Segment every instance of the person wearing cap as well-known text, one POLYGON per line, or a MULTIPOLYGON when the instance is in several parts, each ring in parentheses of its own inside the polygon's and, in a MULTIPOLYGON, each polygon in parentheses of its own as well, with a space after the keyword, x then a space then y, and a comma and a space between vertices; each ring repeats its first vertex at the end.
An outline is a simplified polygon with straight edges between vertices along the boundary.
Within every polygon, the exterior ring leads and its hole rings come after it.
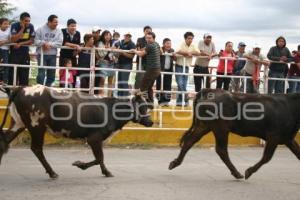
MULTIPOLYGON (((135 55, 135 54, 132 53, 122 52, 119 55, 118 61, 117 65, 116 65, 118 69, 121 69, 132 70, 133 64, 133 59, 135 55)), ((119 49, 124 50, 131 50, 137 48, 132 40, 132 36, 131 33, 127 33, 124 35, 124 39, 120 41, 120 44, 119 49)), ((129 89, 128 81, 129 81, 130 72, 119 72, 118 75, 118 88, 121 89, 129 89)), ((127 97, 130 95, 129 91, 118 91, 118 97, 127 97)))
MULTIPOLYGON (((59 64, 61 66, 63 66, 65 58, 66 59, 70 59, 72 62, 72 66, 75 67, 77 66, 77 56, 80 50, 81 36, 80 32, 76 30, 77 28, 77 22, 73 19, 69 19, 67 22, 67 28, 63 28, 62 30, 63 36, 63 44, 61 45, 72 48, 73 49, 61 49, 60 53, 59 64)), ((76 80, 76 75, 74 75, 73 79, 76 80)), ((75 87, 75 81, 73 84, 73 87, 75 87)))
MULTIPOLYGON (((236 60, 233 70, 233 75, 241 76, 241 71, 244 67, 246 63, 246 61, 244 60, 240 60, 241 57, 242 59, 245 53, 246 45, 244 42, 239 42, 238 47, 238 51, 235 52, 237 58, 237 62, 236 60)), ((232 80, 232 84, 233 90, 234 92, 238 92, 240 91, 240 87, 241 79, 239 78, 233 78, 232 80)))
MULTIPOLYGON (((136 46, 137 50, 140 51, 144 50, 147 44, 146 37, 147 34, 151 32, 152 32, 152 28, 148 25, 143 28, 144 36, 137 39, 136 46)), ((136 89, 140 89, 140 88, 144 75, 143 71, 142 73, 136 73, 135 82, 134 88, 136 89)), ((141 64, 141 69, 139 69, 140 63, 140 57, 138 56, 137 55, 136 61, 137 65, 137 69, 141 70, 145 70, 146 63, 146 59, 145 57, 141 57, 142 63, 141 64)))
POLYGON ((247 78, 247 80, 245 84, 243 85, 246 85, 246 92, 249 93, 259 93, 259 82, 261 67, 262 65, 267 66, 270 64, 266 59, 266 57, 262 54, 261 53, 261 47, 258 43, 253 46, 253 50, 248 52, 249 53, 244 54, 244 58, 248 59, 247 60, 244 67, 242 71, 243 75, 244 75, 252 78, 247 78))
MULTIPOLYGON (((212 41, 212 37, 210 33, 206 33, 201 41, 199 42, 198 47, 200 52, 200 56, 204 56, 207 58, 201 58, 199 56, 196 60, 195 66, 193 71, 195 75, 196 74, 209 74, 209 63, 210 61, 213 57, 218 55, 216 52, 215 44, 212 41)), ((198 92, 202 89, 202 83, 204 79, 204 77, 202 76, 194 76, 195 91, 198 92)), ((210 78, 208 75, 206 78, 206 88, 210 88, 210 78)))
POLYGON ((298 47, 298 51, 296 51, 294 57, 294 62, 296 63, 291 64, 288 74, 288 78, 291 79, 298 79, 299 81, 297 82, 293 81, 289 81, 289 87, 287 91, 289 93, 300 93, 300 44, 298 47))
MULTIPOLYGON (((276 46, 270 48, 268 55, 267 54, 268 59, 276 62, 271 62, 269 69, 269 78, 279 78, 283 79, 286 78, 288 70, 288 63, 293 61, 293 58, 289 50, 286 46, 286 39, 281 36, 277 38, 276 42, 276 46)), ((284 93, 284 80, 269 80, 268 83, 268 93, 271 94, 274 92, 277 93, 284 93)))

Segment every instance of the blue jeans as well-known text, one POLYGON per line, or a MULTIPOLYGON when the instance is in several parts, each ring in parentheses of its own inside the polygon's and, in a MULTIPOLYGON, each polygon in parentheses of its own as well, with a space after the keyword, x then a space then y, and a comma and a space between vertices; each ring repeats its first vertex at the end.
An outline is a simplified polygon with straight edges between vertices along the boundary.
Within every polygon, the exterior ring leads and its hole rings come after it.
MULTIPOLYGON (((128 83, 130 75, 130 72, 118 72, 118 88, 121 89, 128 89, 129 87, 128 83)), ((120 69, 131 70, 132 68, 132 64, 118 64, 117 68, 120 69)), ((126 97, 130 95, 129 91, 118 91, 118 95, 116 96, 126 97)))
MULTIPOLYGON (((178 91, 187 91, 188 76, 186 75, 175 75, 176 81, 178 87, 178 91)), ((182 104, 186 105, 188 101, 188 97, 186 93, 184 96, 184 100, 183 98, 183 94, 177 94, 176 106, 177 105, 182 105, 182 104)), ((178 73, 183 73, 183 66, 177 65, 175 67, 175 72, 178 73)), ((187 73, 189 72, 189 68, 187 67, 185 67, 185 73, 187 73)))
MULTIPOLYGON (((272 94, 274 89, 275 89, 275 94, 284 93, 284 81, 280 80, 269 80, 268 83, 268 94, 272 94)), ((272 78, 285 78, 284 72, 275 72, 270 70, 269 73, 269 77, 272 78)))
POLYGON ((245 76, 248 76, 252 78, 247 78, 246 83, 246 93, 259 93, 259 83, 256 85, 253 84, 252 74, 251 76, 251 74, 245 73, 245 76))
POLYGON ((51 86, 52 84, 55 80, 55 75, 56 69, 44 69, 43 66, 49 66, 55 67, 56 65, 56 55, 44 55, 43 60, 43 65, 42 67, 41 64, 41 57, 42 56, 38 55, 38 66, 39 64, 37 79, 37 83, 42 85, 51 86), (46 78, 46 83, 44 83, 45 81, 45 76, 46 78))
POLYGON ((287 82, 289 83, 289 88, 287 89, 287 93, 300 93, 300 81, 300 77, 292 76, 287 78, 292 79, 298 79, 299 81, 297 82, 291 81, 287 82))
MULTIPOLYGON (((8 83, 9 75, 9 67, 5 66, 1 66, 1 71, 0 78, 3 82, 7 84, 8 83)), ((3 64, 8 63, 9 59, 9 50, 6 50, 0 49, 1 53, 2 62, 3 64)), ((12 67, 11 69, 13 69, 12 67)))
MULTIPOLYGON (((103 70, 99 70, 101 71, 97 71, 105 77, 108 77, 115 76, 115 71, 103 70)), ((114 63, 100 62, 99 64, 99 68, 109 68, 113 69, 114 67, 114 63)))

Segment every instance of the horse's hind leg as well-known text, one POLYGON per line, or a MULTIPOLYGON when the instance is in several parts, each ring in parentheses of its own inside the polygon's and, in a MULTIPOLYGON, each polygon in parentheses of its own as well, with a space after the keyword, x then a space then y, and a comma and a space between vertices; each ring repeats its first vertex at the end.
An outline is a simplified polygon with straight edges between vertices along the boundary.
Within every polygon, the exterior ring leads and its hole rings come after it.
POLYGON ((172 161, 169 166, 169 170, 171 170, 179 166, 183 161, 186 154, 195 143, 196 143, 205 135, 211 130, 202 123, 199 124, 199 126, 195 125, 190 129, 182 136, 181 143, 181 150, 177 158, 172 161))

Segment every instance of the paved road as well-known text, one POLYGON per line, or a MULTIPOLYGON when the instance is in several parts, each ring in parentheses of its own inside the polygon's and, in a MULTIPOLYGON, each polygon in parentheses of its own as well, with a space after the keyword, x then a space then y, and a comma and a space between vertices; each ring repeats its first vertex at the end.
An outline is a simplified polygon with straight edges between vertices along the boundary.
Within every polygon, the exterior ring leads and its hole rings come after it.
MULTIPOLYGON (((96 167, 82 171, 70 165, 75 160, 89 161, 93 159, 90 150, 85 148, 77 149, 72 149, 46 149, 46 156, 53 167, 60 176, 59 180, 49 180, 37 160, 28 149, 11 149, 8 155, 4 157, 0 171, 0 200, 7 200, 61 200, 70 200, 95 199, 104 200, 108 199, 115 200, 121 199, 140 200, 154 200, 158 199, 165 200, 194 200, 205 199, 239 200, 243 199, 266 200, 272 199, 281 200, 300 200, 300 163, 287 149, 282 148, 277 151, 273 160, 247 181, 235 181, 227 169, 217 156, 213 149, 192 149, 182 166, 172 171, 167 170, 168 163, 177 155, 179 149, 151 149, 147 150, 127 149, 105 149, 107 166, 115 176, 114 178, 105 178, 100 175, 100 169, 96 167)), ((262 148, 249 148, 237 149, 230 149, 231 157, 238 169, 242 171, 259 160, 262 152, 262 148)))

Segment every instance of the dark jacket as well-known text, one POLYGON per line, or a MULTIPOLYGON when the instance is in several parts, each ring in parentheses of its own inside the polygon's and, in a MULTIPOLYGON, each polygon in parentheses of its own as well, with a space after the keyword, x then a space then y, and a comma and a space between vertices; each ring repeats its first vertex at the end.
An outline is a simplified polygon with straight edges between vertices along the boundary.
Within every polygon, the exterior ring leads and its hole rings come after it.
MULTIPOLYGON (((146 39, 144 38, 146 37, 140 37, 142 38, 138 38, 136 44, 136 48, 140 50, 146 47, 147 43, 146 39)), ((146 63, 146 58, 144 57, 142 57, 142 65, 145 65, 146 63)), ((138 66, 139 64, 139 58, 137 55, 136 60, 138 66)))
MULTIPOLYGON (((160 57, 161 69, 163 71, 167 71, 172 72, 173 70, 174 62, 174 58, 172 55, 171 57, 169 69, 165 69, 165 60, 166 56, 165 55, 161 55, 160 57)), ((168 52, 164 52, 167 53, 174 53, 174 49, 170 49, 168 52)))
MULTIPOLYGON (((64 28, 63 30, 62 28, 63 38, 63 47, 67 42, 70 43, 80 45, 81 41, 81 37, 80 32, 76 31, 76 32, 72 39, 66 28, 64 28)), ((70 59, 77 56, 76 55, 75 50, 67 49, 61 49, 60 54, 60 56, 64 58, 68 58, 70 59)))
MULTIPOLYGON (((269 60, 274 61, 280 61, 280 59, 282 56, 286 56, 288 59, 288 61, 286 62, 292 62, 293 60, 293 58, 288 48, 285 46, 282 48, 279 47, 278 44, 279 39, 283 39, 285 42, 286 45, 286 41, 285 38, 281 37, 279 37, 276 41, 276 46, 272 47, 269 51, 268 55, 267 56, 269 60)), ((282 73, 286 73, 288 71, 288 67, 287 63, 275 63, 271 63, 270 68, 271 71, 282 73)))
MULTIPOLYGON (((91 54, 90 50, 84 50, 79 53, 78 63, 78 67, 83 68, 90 68, 91 54)), ((80 70, 79 69, 78 74, 89 74, 90 72, 86 70, 80 70)))
MULTIPOLYGON (((123 39, 120 43, 120 47, 118 47, 122 50, 129 50, 134 49, 136 48, 135 44, 131 41, 126 43, 125 42, 123 39)), ((120 65, 125 64, 132 64, 133 60, 133 58, 129 58, 125 56, 121 55, 120 54, 118 61, 118 62, 120 65)))

